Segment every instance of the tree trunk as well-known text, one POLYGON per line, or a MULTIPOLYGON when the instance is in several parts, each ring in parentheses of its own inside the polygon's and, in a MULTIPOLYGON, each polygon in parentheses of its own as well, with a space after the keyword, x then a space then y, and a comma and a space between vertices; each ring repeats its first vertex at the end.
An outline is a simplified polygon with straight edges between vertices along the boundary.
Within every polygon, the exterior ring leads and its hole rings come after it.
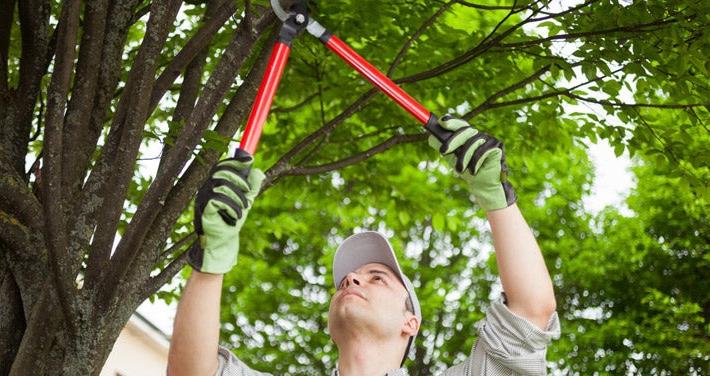
MULTIPOLYGON (((82 320, 74 334, 65 324, 57 297, 50 289, 39 298, 25 330, 20 326, 15 327, 14 343, 7 346, 9 353, 16 349, 16 353, 7 355, 2 375, 8 375, 99 375, 114 343, 123 327, 138 304, 127 304, 117 307, 110 315, 89 315, 90 319, 82 320)), ((18 321, 22 322, 21 315, 18 321)))

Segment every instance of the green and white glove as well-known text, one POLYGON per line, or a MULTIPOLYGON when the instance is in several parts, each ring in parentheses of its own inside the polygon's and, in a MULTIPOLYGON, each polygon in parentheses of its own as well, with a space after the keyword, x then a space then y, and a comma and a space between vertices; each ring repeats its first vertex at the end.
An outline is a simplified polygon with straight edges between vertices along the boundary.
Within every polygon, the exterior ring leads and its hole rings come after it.
POLYGON ((194 269, 202 272, 216 274, 223 274, 229 271, 236 265, 239 248, 239 232, 258 193, 265 177, 262 171, 251 168, 253 157, 244 150, 238 149, 234 158, 225 159, 217 163, 210 173, 210 177, 197 193, 195 204, 194 225, 199 239, 188 252, 188 261, 194 269))
POLYGON ((445 114, 437 123, 429 124, 426 128, 433 134, 429 138, 429 143, 432 147, 436 148, 464 179, 467 183, 478 204, 486 211, 501 209, 509 206, 516 202, 517 197, 512 186, 507 178, 508 170, 506 163, 503 143, 495 138, 474 128, 466 121, 445 114))

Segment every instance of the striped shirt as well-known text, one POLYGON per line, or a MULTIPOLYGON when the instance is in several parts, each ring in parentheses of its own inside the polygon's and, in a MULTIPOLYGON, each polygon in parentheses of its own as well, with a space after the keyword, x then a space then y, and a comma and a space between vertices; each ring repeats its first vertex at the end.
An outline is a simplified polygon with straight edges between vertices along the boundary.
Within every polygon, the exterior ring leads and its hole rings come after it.
MULTIPOLYGON (((486 313, 485 318, 476 324, 478 331, 478 338, 469 356, 462 362, 444 371, 443 376, 507 376, 530 375, 546 375, 546 349, 551 340, 559 338, 560 334, 560 325, 557 313, 553 313, 549 320, 546 330, 542 330, 529 321, 511 312, 501 299, 493 303, 486 313)), ((219 366, 216 376, 272 376, 272 374, 253 370, 246 365, 226 348, 220 346, 219 353, 219 366)), ((388 371, 385 376, 403 376, 407 375, 404 368, 388 371)), ((333 369, 332 376, 338 376, 338 371, 333 369)))

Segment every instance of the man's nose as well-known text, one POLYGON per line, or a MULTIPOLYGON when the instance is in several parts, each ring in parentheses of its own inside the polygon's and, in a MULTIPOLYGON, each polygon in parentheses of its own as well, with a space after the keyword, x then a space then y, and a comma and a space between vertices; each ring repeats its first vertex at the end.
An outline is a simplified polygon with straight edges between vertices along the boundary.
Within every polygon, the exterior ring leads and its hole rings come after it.
POLYGON ((349 287, 352 284, 360 286, 360 282, 358 278, 356 273, 352 272, 346 275, 345 282, 345 287, 349 287))

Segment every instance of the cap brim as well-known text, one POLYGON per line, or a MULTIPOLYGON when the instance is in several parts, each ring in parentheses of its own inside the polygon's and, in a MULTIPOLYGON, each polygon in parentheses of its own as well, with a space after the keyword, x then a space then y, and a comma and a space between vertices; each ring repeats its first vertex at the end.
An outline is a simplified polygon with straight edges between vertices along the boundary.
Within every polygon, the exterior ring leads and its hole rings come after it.
POLYGON ((333 270, 334 283, 337 287, 344 278, 351 272, 356 270, 362 266, 371 263, 378 263, 383 264, 391 268, 403 282, 403 274, 397 260, 393 250, 387 239, 383 237, 380 233, 372 231, 367 231, 350 236, 340 245, 336 251, 334 259, 333 270))

